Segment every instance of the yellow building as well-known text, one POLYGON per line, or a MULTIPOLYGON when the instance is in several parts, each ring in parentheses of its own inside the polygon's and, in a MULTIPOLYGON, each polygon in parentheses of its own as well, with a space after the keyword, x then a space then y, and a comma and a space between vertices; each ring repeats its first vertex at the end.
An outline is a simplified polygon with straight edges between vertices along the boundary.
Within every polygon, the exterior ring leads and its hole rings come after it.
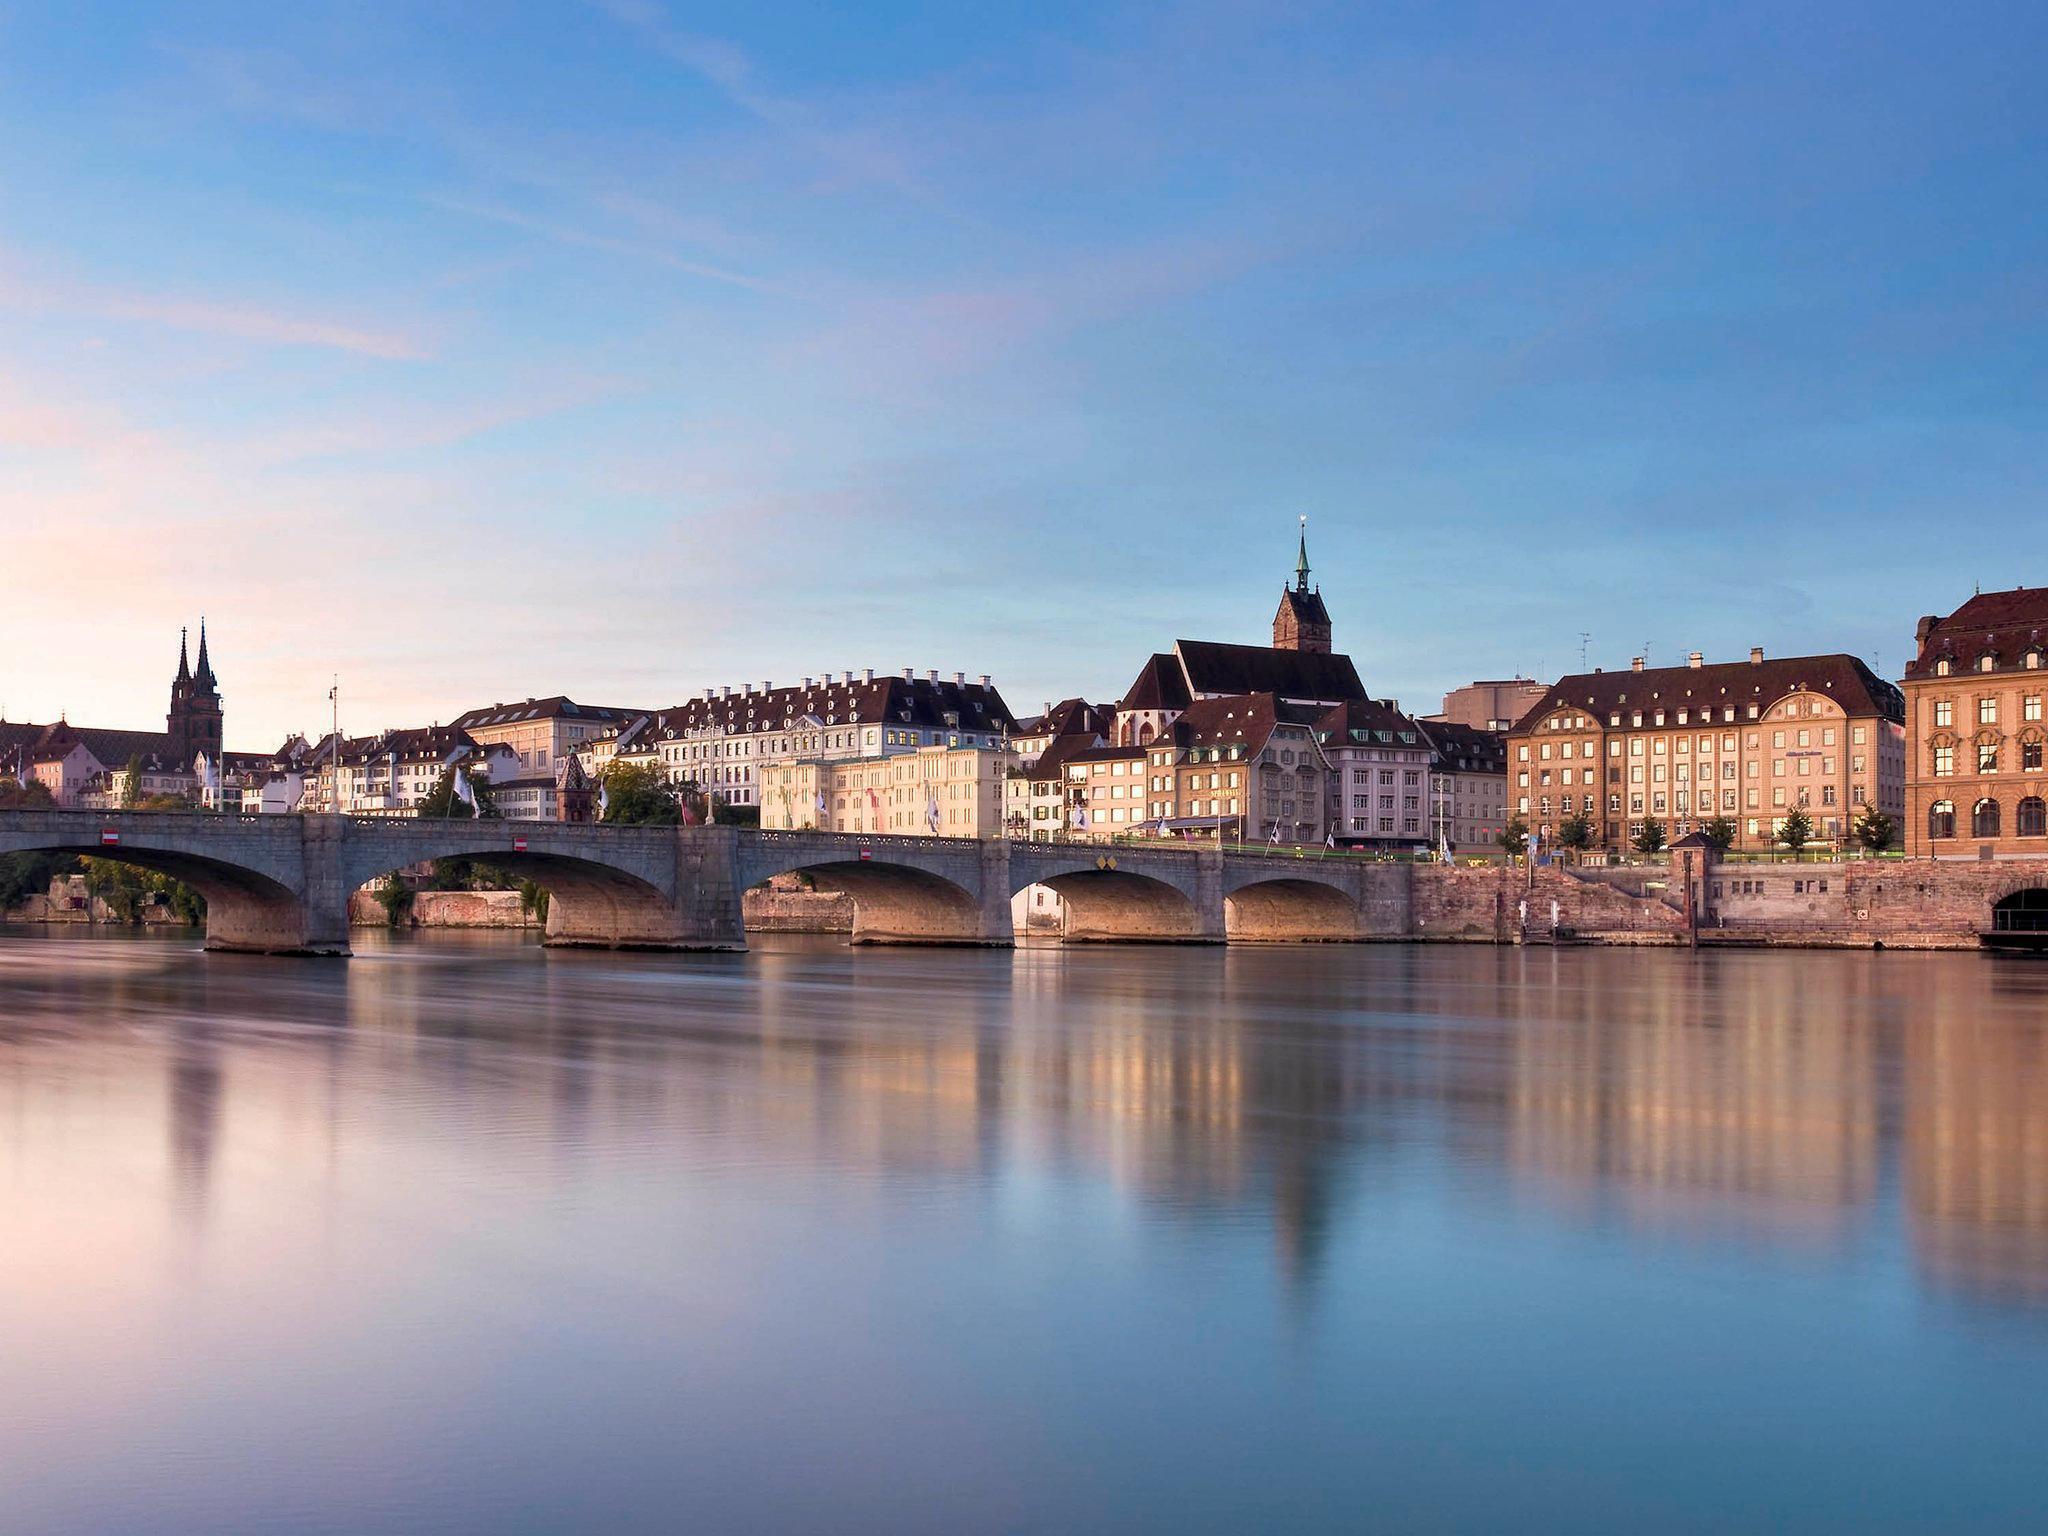
POLYGON ((957 748, 938 746, 885 756, 839 761, 788 758, 759 766, 761 825, 764 830, 808 829, 869 834, 992 838, 1002 834, 1005 781, 1019 760, 1015 752, 1000 748, 957 748))

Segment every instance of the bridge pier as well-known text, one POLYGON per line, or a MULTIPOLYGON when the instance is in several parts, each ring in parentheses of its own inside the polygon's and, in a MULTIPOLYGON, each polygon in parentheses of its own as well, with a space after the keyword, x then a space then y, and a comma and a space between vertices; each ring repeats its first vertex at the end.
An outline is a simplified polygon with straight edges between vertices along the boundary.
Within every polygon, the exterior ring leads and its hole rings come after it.
POLYGON ((558 867, 544 871, 549 902, 544 944, 551 947, 659 950, 740 950, 746 947, 737 883, 737 830, 715 827, 675 828, 673 896, 621 887, 617 882, 558 867))

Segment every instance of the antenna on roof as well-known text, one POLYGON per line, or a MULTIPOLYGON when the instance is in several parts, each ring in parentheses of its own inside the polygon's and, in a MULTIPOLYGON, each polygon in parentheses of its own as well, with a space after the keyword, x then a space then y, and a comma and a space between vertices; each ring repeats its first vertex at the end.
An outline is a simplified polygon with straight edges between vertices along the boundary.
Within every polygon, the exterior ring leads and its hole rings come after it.
POLYGON ((1590 638, 1590 632, 1580 631, 1579 635, 1581 660, 1581 673, 1585 672, 1588 664, 1588 649, 1590 638))
POLYGON ((1650 665, 1651 647, 1651 642, 1647 640, 1643 644, 1642 651, 1644 662, 1646 668, 1650 665))

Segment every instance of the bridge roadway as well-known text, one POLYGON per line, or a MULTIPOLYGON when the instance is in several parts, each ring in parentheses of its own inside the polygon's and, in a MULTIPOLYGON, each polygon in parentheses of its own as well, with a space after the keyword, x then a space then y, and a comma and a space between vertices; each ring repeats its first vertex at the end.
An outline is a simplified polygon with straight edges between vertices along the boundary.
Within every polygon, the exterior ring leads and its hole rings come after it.
POLYGON ((742 892, 780 874, 803 873, 820 889, 848 893, 854 904, 855 943, 1011 945, 1011 897, 1034 883, 1055 889, 1066 902, 1068 939, 1137 942, 1330 941, 1404 937, 1411 929, 1412 866, 1208 849, 765 831, 720 827, 648 827, 481 820, 26 810, 0 812, 0 853, 43 852, 110 857, 191 883, 208 899, 207 948, 239 952, 346 956, 350 951, 349 896, 394 870, 449 856, 489 860, 549 890, 548 944, 607 948, 743 949, 742 892))

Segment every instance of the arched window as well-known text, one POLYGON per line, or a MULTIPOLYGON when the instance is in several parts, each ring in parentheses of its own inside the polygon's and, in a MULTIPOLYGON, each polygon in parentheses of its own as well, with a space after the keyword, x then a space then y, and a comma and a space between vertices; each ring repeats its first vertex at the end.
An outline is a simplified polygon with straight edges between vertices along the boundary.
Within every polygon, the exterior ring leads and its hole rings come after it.
POLYGON ((1998 801, 1988 797, 1977 802, 1972 813, 1972 836, 1976 838, 1994 838, 2000 835, 2000 807, 1998 801))
POLYGON ((2039 837, 2048 836, 2048 803, 2038 796, 2030 796, 2019 801, 2016 812, 2016 833, 2022 837, 2039 837))
POLYGON ((1995 670, 1996 662, 1994 653, 1986 652, 1978 659, 1977 670, 1981 673, 1988 673, 1995 670))
POLYGON ((1948 658, 1942 658, 1937 661, 1935 668, 1936 675, 1941 676, 1951 675, 1952 665, 1948 658))
POLYGON ((1953 838, 1955 834, 1955 808, 1952 802, 1944 800, 1933 803, 1929 810, 1929 835, 1931 839, 1944 839, 1953 838))

